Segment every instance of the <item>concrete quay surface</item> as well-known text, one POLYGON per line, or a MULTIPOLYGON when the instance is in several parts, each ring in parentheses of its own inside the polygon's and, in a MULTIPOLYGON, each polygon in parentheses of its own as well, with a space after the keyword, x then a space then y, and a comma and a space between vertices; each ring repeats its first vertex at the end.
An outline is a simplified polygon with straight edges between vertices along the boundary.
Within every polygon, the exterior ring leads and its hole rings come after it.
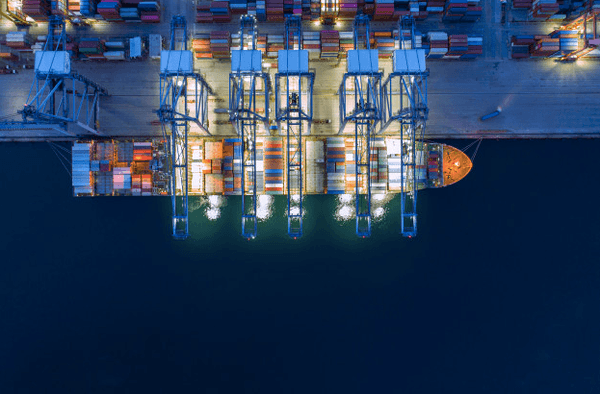
MULTIPOLYGON (((600 117, 596 110, 600 105, 600 62, 593 60, 581 60, 575 63, 558 63, 552 60, 509 60, 509 37, 513 34, 547 34, 557 27, 552 23, 533 23, 511 22, 510 14, 505 23, 500 23, 499 2, 484 2, 484 15, 479 22, 471 24, 446 24, 433 20, 417 23, 419 31, 443 30, 453 34, 467 33, 484 36, 484 53, 480 58, 469 61, 447 60, 428 60, 428 101, 430 112, 425 131, 425 138, 600 138, 600 117), (494 111, 498 107, 502 108, 502 115, 484 122, 478 120, 481 116, 494 111)), ((162 136, 161 127, 150 124, 158 118, 154 112, 159 106, 159 62, 147 59, 142 61, 114 62, 73 61, 72 68, 108 89, 110 96, 100 99, 100 129, 105 136, 162 136)), ((130 37, 152 33, 168 34, 171 15, 182 14, 187 16, 190 35, 211 30, 236 30, 239 24, 194 24, 194 1, 163 0, 163 20, 160 24, 104 23, 80 30, 68 29, 68 33, 81 36, 116 37, 130 37)), ((309 66, 315 69, 314 119, 332 121, 328 124, 313 124, 312 135, 335 135, 339 128, 339 98, 336 94, 345 71, 345 61, 312 61, 309 66)), ((214 108, 227 108, 230 61, 195 60, 195 69, 203 74, 215 93, 209 100, 209 129, 213 135, 234 135, 233 126, 225 123, 227 115, 214 113, 214 108)), ((18 74, 0 75, 0 118, 16 114, 26 101, 34 76, 32 70, 23 70, 18 74)), ((0 140, 13 140, 66 137, 57 130, 0 130, 0 140)), ((283 24, 265 23, 258 26, 259 32, 283 34, 283 24)), ((384 70, 384 80, 391 69, 391 60, 380 60, 380 68, 384 70)), ((395 23, 372 22, 372 29, 390 29, 395 23)), ((33 34, 45 34, 45 23, 28 29, 33 34)), ((14 25, 1 21, 0 33, 15 30, 14 25)), ((351 30, 351 22, 341 22, 335 29, 351 30)), ((306 30, 321 30, 315 23, 305 23, 306 30)))

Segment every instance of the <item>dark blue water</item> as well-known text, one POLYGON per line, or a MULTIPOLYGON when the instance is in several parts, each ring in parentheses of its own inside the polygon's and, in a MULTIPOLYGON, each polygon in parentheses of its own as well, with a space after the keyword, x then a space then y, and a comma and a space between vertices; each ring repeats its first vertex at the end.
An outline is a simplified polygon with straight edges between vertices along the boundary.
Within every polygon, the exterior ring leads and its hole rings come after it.
POLYGON ((164 198, 71 198, 70 180, 48 146, 41 144, 0 144, 2 202, 0 298, 0 393, 449 393, 597 393, 600 389, 600 217, 597 156, 600 141, 485 141, 481 147, 471 174, 458 184, 442 190, 427 190, 419 195, 419 238, 410 241, 399 238, 398 200, 388 204, 386 219, 375 225, 372 239, 356 240, 353 222, 341 223, 332 217, 337 203, 328 196, 307 197, 304 238, 295 242, 287 239, 283 200, 276 201, 272 219, 259 225, 259 239, 250 243, 239 237, 239 200, 230 199, 216 222, 207 220, 202 207, 191 214, 191 241, 172 242, 169 232, 170 201, 164 198))

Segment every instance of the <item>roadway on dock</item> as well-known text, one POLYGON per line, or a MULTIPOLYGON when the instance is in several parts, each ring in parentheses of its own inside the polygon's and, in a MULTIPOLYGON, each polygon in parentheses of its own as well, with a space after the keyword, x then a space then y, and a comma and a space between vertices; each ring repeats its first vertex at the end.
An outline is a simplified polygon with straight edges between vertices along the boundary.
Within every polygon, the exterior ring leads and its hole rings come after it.
MULTIPOLYGON (((549 60, 530 60, 518 61, 508 59, 508 36, 513 33, 547 33, 555 27, 548 23, 520 23, 500 24, 498 7, 486 2, 484 17, 479 23, 448 25, 433 21, 417 24, 421 31, 443 30, 452 33, 478 34, 484 36, 484 56, 473 61, 429 60, 428 96, 430 112, 425 134, 429 138, 564 138, 600 136, 600 120, 596 110, 600 105, 600 61, 582 60, 576 63, 564 64, 549 60), (479 117, 495 110, 499 105, 503 110, 501 115, 485 122, 480 122, 479 117)), ((106 87, 111 95, 101 101, 100 125, 104 133, 113 136, 140 136, 161 135, 161 128, 149 123, 157 118, 153 111, 159 107, 158 86, 158 62, 149 60, 126 62, 73 62, 73 69, 106 87)), ((310 64, 316 71, 314 98, 315 119, 331 119, 331 124, 313 124, 312 132, 316 135, 330 135, 338 132, 338 98, 335 94, 339 86, 345 67, 345 61, 318 61, 310 64)), ((187 14, 191 34, 210 29, 207 25, 193 23, 193 8, 190 2, 183 3, 173 0, 165 4, 164 22, 155 25, 137 24, 105 24, 83 30, 79 35, 110 37, 130 37, 151 32, 168 33, 170 16, 179 13, 187 14)), ((218 124, 227 117, 214 114, 213 108, 226 108, 228 97, 227 79, 230 66, 229 61, 197 60, 194 66, 204 75, 217 95, 209 100, 211 132, 216 135, 227 135, 233 133, 232 126, 218 124)), ((0 75, 0 117, 14 113, 24 105, 33 78, 33 71, 24 70, 16 75, 0 75)), ((39 136, 35 131, 0 131, 0 138, 39 136)), ((259 25, 259 31, 283 34, 282 26, 271 24, 259 25)), ((385 77, 391 70, 391 60, 381 60, 379 66, 385 70, 385 77)), ((211 25, 220 31, 229 28, 233 31, 237 23, 225 25, 211 25)), ((45 25, 41 25, 31 29, 32 34, 44 34, 45 25)), ((383 29, 385 24, 377 22, 372 25, 374 30, 383 29)), ((344 22, 349 26, 340 26, 340 30, 350 30, 350 22, 344 22)), ((310 22, 306 29, 320 29, 310 22)), ((8 27, 4 22, 1 32, 6 32, 8 27)))

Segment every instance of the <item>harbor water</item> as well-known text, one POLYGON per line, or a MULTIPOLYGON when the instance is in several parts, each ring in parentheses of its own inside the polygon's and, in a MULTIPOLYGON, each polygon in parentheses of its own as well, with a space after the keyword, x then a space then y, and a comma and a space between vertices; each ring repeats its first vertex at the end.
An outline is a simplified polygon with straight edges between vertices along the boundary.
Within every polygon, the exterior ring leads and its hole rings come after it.
MULTIPOLYGON (((417 239, 407 240, 399 236, 399 197, 379 201, 371 239, 356 239, 351 202, 336 196, 306 196, 303 238, 295 241, 288 238, 285 196, 262 201, 257 239, 250 242, 241 237, 240 197, 190 199, 190 239, 183 242, 170 239, 170 200, 165 197, 72 198, 71 180, 49 146, 43 143, 0 144, 0 185, 2 192, 0 303, 0 392, 5 393, 345 393, 588 393, 600 391, 600 292, 600 217, 597 155, 600 140, 528 141, 483 141, 470 174, 454 186, 419 192, 417 239)), ((460 148, 468 142, 443 141, 460 148)))

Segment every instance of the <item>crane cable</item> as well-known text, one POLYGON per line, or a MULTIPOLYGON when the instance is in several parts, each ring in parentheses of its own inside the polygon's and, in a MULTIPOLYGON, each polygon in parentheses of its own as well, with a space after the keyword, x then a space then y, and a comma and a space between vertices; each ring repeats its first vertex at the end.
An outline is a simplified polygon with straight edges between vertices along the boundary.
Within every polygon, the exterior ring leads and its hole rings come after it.
POLYGON ((466 151, 476 144, 477 144, 475 148, 474 152, 470 157, 471 162, 474 162, 474 160, 477 154, 483 139, 484 138, 480 138, 475 140, 462 149, 461 150, 462 152, 466 154, 466 151))
POLYGON ((51 141, 47 140, 47 142, 59 160, 61 164, 69 176, 70 177, 72 177, 72 175, 68 168, 65 164, 65 161, 68 162, 68 159, 61 153, 58 150, 51 141))

